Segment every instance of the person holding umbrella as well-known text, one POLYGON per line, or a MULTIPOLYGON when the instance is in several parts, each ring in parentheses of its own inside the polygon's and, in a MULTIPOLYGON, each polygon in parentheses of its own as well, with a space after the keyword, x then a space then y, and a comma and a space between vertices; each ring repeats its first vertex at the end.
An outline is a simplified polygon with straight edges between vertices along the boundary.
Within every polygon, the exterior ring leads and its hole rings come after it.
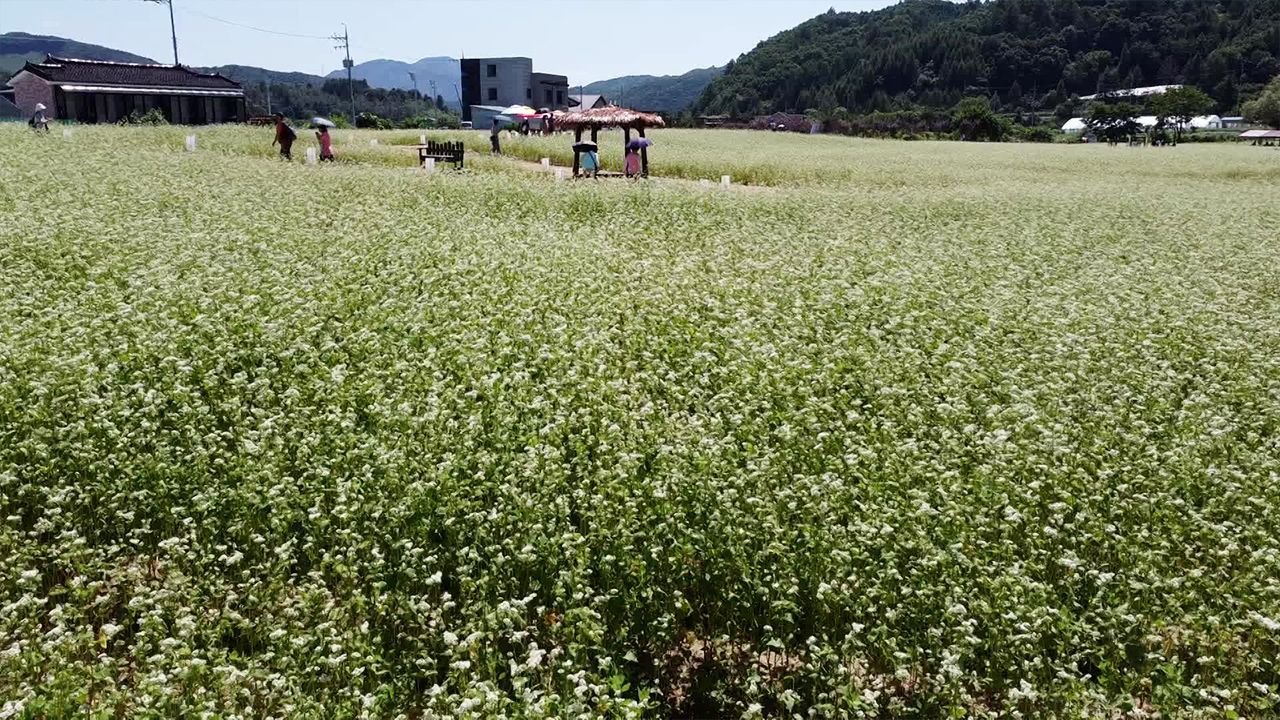
POLYGON ((626 155, 624 161, 624 172, 627 177, 640 177, 643 173, 642 159, 639 153, 642 148, 648 147, 651 143, 647 138, 637 138, 629 141, 626 147, 626 155))
POLYGON ((500 117, 494 117, 491 130, 491 154, 495 154, 500 155, 501 153, 499 136, 501 129, 500 117))
POLYGON ((291 161, 291 146, 296 138, 296 134, 286 123, 282 113, 275 113, 276 127, 276 135, 272 145, 280 144, 280 155, 287 161, 291 161))
POLYGON ((29 127, 34 130, 42 130, 49 132, 48 124, 49 122, 45 112, 47 108, 43 103, 37 103, 34 109, 34 113, 32 117, 29 121, 29 127))
POLYGON ((629 145, 627 148, 624 160, 624 173, 627 178, 638 177, 642 174, 641 160, 638 151, 638 149, 629 145))
POLYGON ((315 134, 320 145, 320 161, 335 161, 335 157, 331 148, 331 137, 328 131, 330 127, 334 125, 331 121, 321 117, 316 117, 312 119, 313 125, 319 128, 315 134))
POLYGON ((585 140, 576 142, 572 147, 576 156, 580 157, 581 165, 581 169, 584 177, 588 175, 598 179, 599 167, 598 148, 597 143, 585 140))

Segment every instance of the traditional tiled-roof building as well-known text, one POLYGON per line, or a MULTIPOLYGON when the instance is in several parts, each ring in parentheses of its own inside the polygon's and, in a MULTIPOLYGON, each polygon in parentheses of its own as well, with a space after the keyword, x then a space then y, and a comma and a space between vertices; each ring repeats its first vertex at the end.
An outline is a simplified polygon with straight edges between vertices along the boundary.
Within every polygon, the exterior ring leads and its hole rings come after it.
POLYGON ((37 103, 44 103, 49 118, 91 123, 115 122, 135 112, 144 113, 154 108, 159 109, 172 124, 194 124, 242 122, 246 119, 244 90, 238 83, 221 75, 199 73, 179 65, 152 65, 59 58, 51 55, 39 63, 28 62, 8 83, 14 90, 14 101, 26 116, 33 114, 37 103))

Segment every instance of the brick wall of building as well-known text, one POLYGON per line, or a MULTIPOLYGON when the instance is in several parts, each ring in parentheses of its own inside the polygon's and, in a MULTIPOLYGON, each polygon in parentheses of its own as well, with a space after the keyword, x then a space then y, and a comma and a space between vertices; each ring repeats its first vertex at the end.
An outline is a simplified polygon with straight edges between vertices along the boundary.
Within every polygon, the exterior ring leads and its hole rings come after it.
POLYGON ((36 103, 43 103, 46 107, 46 114, 48 118, 53 119, 57 118, 53 87, 43 80, 32 76, 29 74, 13 86, 15 90, 14 102, 20 109, 24 117, 29 118, 34 114, 36 103))

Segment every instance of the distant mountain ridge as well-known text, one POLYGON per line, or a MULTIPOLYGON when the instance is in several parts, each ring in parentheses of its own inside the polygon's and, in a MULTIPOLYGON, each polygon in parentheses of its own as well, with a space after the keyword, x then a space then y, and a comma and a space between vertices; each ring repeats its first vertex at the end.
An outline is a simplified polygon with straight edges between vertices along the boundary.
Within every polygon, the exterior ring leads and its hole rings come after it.
POLYGON ((154 64, 156 61, 146 57, 106 47, 53 36, 37 35, 17 31, 0 34, 0 71, 15 73, 22 68, 27 61, 41 61, 49 54, 57 56, 93 60, 154 64))
POLYGON ((674 112, 684 109, 696 102, 708 84, 723 73, 724 67, 712 67, 696 69, 680 75, 632 75, 593 82, 583 87, 583 93, 606 95, 611 102, 619 103, 635 109, 674 112))
MULTIPOLYGON (((55 36, 36 35, 22 32, 11 32, 0 35, 0 72, 15 73, 28 61, 42 61, 47 55, 90 60, 152 64, 160 64, 154 59, 115 49, 55 36)), ((194 71, 221 74, 245 85, 251 85, 267 81, 279 84, 295 84, 320 86, 325 78, 307 73, 269 70, 256 67, 230 64, 210 67, 190 67, 194 71)))
MULTIPOLYGON (((364 80, 372 87, 407 90, 415 89, 415 84, 409 73, 415 73, 418 90, 425 96, 431 95, 431 81, 436 83, 436 94, 441 95, 448 105, 458 106, 458 91, 455 86, 460 89, 461 77, 459 60, 447 56, 424 57, 413 63, 387 59, 378 59, 357 63, 352 69, 353 79, 364 80)), ((328 74, 326 78, 346 78, 346 70, 336 70, 328 74)))

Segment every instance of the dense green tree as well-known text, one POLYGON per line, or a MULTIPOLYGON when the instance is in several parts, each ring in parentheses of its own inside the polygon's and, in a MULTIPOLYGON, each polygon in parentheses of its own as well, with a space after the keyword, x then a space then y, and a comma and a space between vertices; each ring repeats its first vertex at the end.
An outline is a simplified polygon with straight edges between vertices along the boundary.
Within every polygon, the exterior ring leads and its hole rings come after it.
POLYGON ((1254 122, 1265 124, 1273 128, 1280 129, 1280 75, 1271 81, 1257 98, 1244 104, 1243 108, 1244 116, 1254 122))
POLYGON ((993 110, 988 102, 980 98, 966 98, 957 105, 952 116, 956 132, 962 140, 975 141, 1002 141, 1009 130, 1006 124, 993 110))
POLYGON ((1140 133, 1141 127, 1135 119, 1139 112, 1138 108, 1127 102, 1112 103, 1101 102, 1094 104, 1085 119, 1085 123, 1098 137, 1112 144, 1125 141, 1129 138, 1140 133))
MULTIPOLYGON (((321 86, 321 91, 330 94, 347 97, 350 92, 347 78, 331 78, 325 80, 321 86)), ((362 79, 352 79, 350 87, 358 95, 362 95, 370 90, 368 83, 362 79)))
POLYGON ((1204 93, 1195 87, 1186 86, 1179 88, 1174 88, 1154 97, 1151 103, 1156 115, 1161 118, 1167 118, 1173 126, 1176 139, 1181 142, 1183 129, 1188 126, 1192 118, 1202 114, 1213 104, 1213 100, 1204 93))
POLYGON ((1073 117, 1077 117, 1084 103, 1077 95, 1073 95, 1061 103, 1055 108, 1054 115, 1059 123, 1063 123, 1073 117))
POLYGON ((727 65, 723 74, 706 86, 694 108, 697 113, 747 116, 781 110, 805 111, 812 106, 844 106, 854 113, 905 107, 951 107, 959 98, 999 96, 1007 105, 1018 105, 1010 90, 1019 88, 1023 105, 1048 88, 1056 88, 1046 107, 1058 105, 1072 94, 1086 95, 1150 83, 1195 85, 1210 95, 1222 113, 1236 109, 1240 96, 1253 96, 1280 70, 1280 0, 1236 0, 1216 2, 1173 0, 997 0, 956 3, 945 0, 907 0, 878 11, 825 13, 765 41, 727 65))
MULTIPOLYGON (((318 85, 287 83, 272 83, 269 88, 265 82, 245 85, 247 103, 250 115, 262 115, 268 113, 268 92, 271 112, 280 112, 289 117, 306 118, 316 115, 324 116, 336 121, 338 117, 350 118, 351 107, 346 78, 328 80, 318 85)), ((457 125, 458 114, 439 109, 433 101, 412 90, 388 90, 369 87, 364 80, 354 82, 356 107, 358 112, 364 112, 398 123, 410 117, 430 117, 441 127, 457 125)))

